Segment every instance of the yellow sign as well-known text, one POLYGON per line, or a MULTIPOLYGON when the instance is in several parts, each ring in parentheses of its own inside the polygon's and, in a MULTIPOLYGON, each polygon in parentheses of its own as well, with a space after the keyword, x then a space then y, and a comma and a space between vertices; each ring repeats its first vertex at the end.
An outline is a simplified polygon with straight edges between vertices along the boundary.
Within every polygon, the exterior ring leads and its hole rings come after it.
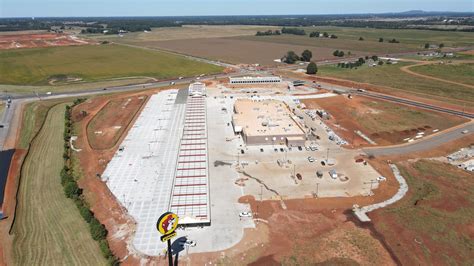
POLYGON ((161 238, 160 238, 162 242, 165 242, 170 239, 176 236, 178 234, 175 232, 176 231, 172 232, 169 234, 161 236, 161 238))
POLYGON ((174 232, 178 225, 178 216, 175 214, 170 212, 166 212, 158 219, 157 226, 158 231, 163 235, 169 235, 174 232))

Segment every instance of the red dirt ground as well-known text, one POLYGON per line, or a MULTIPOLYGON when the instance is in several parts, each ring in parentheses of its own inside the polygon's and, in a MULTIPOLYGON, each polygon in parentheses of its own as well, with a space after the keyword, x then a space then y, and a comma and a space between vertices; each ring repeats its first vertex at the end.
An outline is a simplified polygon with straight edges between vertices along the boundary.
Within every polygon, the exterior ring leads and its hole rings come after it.
POLYGON ((91 43, 90 41, 86 41, 71 35, 50 33, 46 33, 42 34, 10 34, 0 35, 0 50, 7 49, 32 48, 45 47, 60 46, 83 45, 91 43))
MULTIPOLYGON (((424 131, 426 136, 432 134, 432 129, 438 129, 441 131, 450 126, 460 124, 467 121, 466 119, 441 113, 399 105, 409 109, 418 110, 427 113, 431 113, 433 119, 417 126, 413 128, 407 128, 396 131, 391 131, 381 130, 376 132, 372 132, 365 128, 355 117, 359 117, 359 119, 366 119, 366 117, 372 117, 376 115, 378 119, 386 121, 392 121, 397 124, 398 113, 385 112, 382 105, 382 109, 378 109, 368 106, 367 103, 374 103, 382 101, 355 95, 352 99, 348 99, 345 95, 321 99, 310 99, 301 101, 310 109, 323 109, 327 111, 331 114, 331 118, 324 122, 352 145, 351 147, 373 146, 361 137, 353 132, 358 129, 379 145, 390 145, 404 143, 404 138, 412 138, 420 131, 424 131)), ((397 106, 394 102, 389 104, 397 106)))
POLYGON ((0 243, 3 243, 0 246, 0 265, 7 265, 11 264, 8 257, 5 255, 10 254, 10 250, 12 246, 13 237, 8 234, 11 225, 13 221, 16 202, 16 195, 19 181, 18 177, 20 173, 20 168, 24 158, 26 155, 26 150, 21 149, 17 149, 14 154, 12 158, 10 167, 5 188, 4 197, 4 201, 2 207, 3 215, 8 217, 0 222, 0 243), (5 248, 7 252, 3 252, 5 248))
MULTIPOLYGON (((408 208, 412 209, 413 215, 418 215, 417 219, 421 220, 420 217, 426 216, 428 227, 433 214, 425 212, 424 206, 425 206, 437 211, 434 215, 442 217, 458 211, 462 211, 462 208, 469 209, 473 208, 470 198, 471 194, 466 191, 472 188, 472 175, 460 169, 455 169, 457 176, 462 177, 456 183, 441 175, 437 176, 427 176, 414 168, 412 163, 406 161, 400 163, 411 175, 435 185, 439 192, 438 197, 432 198, 423 198, 415 203, 415 207, 410 201, 415 191, 410 190, 403 200, 388 208, 387 212, 382 209, 369 214, 377 231, 381 233, 397 255, 402 265, 441 265, 451 262, 461 263, 473 258, 465 248, 458 248, 457 245, 463 245, 458 241, 472 241, 473 237, 472 222, 465 223, 454 220, 447 220, 444 226, 451 227, 450 223, 456 224, 456 231, 465 232, 464 239, 467 235, 471 235, 471 239, 455 240, 453 235, 445 230, 432 232, 428 234, 412 228, 403 223, 395 212, 390 212, 390 208, 408 208), (440 238, 446 237, 446 240, 440 240, 440 238)), ((447 166, 451 169, 455 167, 447 166)))
POLYGON ((474 113, 474 108, 470 102, 466 101, 457 100, 458 104, 449 103, 445 101, 442 97, 436 96, 438 98, 434 99, 435 95, 429 98, 397 90, 388 87, 378 86, 367 83, 361 83, 348 80, 341 79, 329 77, 313 76, 309 76, 305 74, 299 74, 291 72, 285 71, 283 72, 285 75, 294 76, 300 79, 319 82, 324 88, 324 84, 330 84, 337 85, 345 87, 354 88, 359 88, 364 89, 370 91, 382 93, 404 98, 424 103, 460 111, 464 111, 474 113))
POLYGON ((87 135, 90 146, 95 150, 102 150, 109 149, 115 146, 119 138, 128 127, 134 117, 141 108, 143 104, 147 100, 147 96, 143 95, 144 96, 128 97, 111 100, 97 113, 87 126, 87 135))

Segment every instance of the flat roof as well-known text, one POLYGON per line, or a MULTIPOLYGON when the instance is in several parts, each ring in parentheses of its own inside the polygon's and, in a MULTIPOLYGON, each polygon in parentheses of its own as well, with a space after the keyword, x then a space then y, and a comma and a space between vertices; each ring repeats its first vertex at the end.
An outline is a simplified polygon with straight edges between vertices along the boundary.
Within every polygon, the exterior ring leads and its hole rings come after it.
POLYGON ((235 127, 241 126, 244 133, 248 136, 271 136, 275 135, 282 136, 292 136, 299 135, 304 136, 304 132, 292 117, 291 113, 286 104, 281 101, 275 100, 268 100, 256 101, 248 99, 240 99, 235 102, 234 107, 235 114, 233 116, 233 122, 235 127))
POLYGON ((178 215, 180 219, 179 224, 183 225, 198 224, 210 224, 209 189, 208 160, 207 135, 206 100, 202 95, 198 97, 188 97, 184 120, 184 124, 182 136, 179 148, 175 178, 169 207, 170 211, 178 215))
POLYGON ((167 90, 151 96, 134 124, 121 144, 122 150, 117 151, 103 173, 102 178, 118 201, 124 206, 137 223, 137 227, 133 240, 133 246, 139 251, 152 256, 159 255, 166 246, 161 240, 156 228, 156 222, 161 214, 169 210, 170 197, 175 176, 175 171, 178 155, 178 149, 180 142, 186 105, 177 102, 178 90, 167 90))

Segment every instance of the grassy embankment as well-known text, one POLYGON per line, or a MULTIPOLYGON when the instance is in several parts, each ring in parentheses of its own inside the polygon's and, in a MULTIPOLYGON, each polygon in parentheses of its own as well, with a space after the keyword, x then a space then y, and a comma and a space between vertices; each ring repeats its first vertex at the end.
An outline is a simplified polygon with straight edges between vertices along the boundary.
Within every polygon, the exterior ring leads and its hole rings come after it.
POLYGON ((451 81, 465 84, 470 85, 474 85, 474 63, 467 63, 465 64, 433 64, 427 65, 417 66, 410 68, 410 70, 424 75, 431 76, 436 78, 440 78, 451 81))
MULTIPOLYGON (((43 127, 31 144, 29 154, 26 158, 22 170, 22 179, 19 189, 18 206, 16 214, 16 221, 13 228, 14 238, 13 256, 16 263, 21 265, 32 264, 46 264, 50 265, 57 264, 79 264, 98 265, 105 264, 105 260, 100 252, 98 244, 92 239, 87 226, 73 202, 67 199, 61 186, 59 174, 63 166, 63 137, 65 104, 60 104, 51 108, 44 121, 43 127)), ((30 115, 31 119, 36 120, 35 116, 30 115)), ((34 132, 35 125, 29 131, 34 132)))
MULTIPOLYGON (((412 63, 401 62, 397 64, 379 66, 375 67, 369 67, 365 66, 355 69, 341 68, 334 65, 322 66, 319 69, 318 75, 345 79, 364 83, 368 83, 376 85, 389 87, 397 90, 414 93, 427 97, 449 100, 456 103, 468 101, 474 101, 474 91, 470 88, 429 79, 421 77, 416 77, 399 69, 404 66, 411 65, 412 63)), ((457 75, 463 75, 461 72, 457 75)))
POLYGON ((446 264, 472 265, 474 261, 472 254, 474 242, 470 234, 474 217, 474 180, 472 175, 451 165, 431 160, 422 160, 410 163, 406 162, 398 164, 402 174, 408 182, 409 192, 401 201, 384 209, 380 210, 376 216, 377 220, 374 225, 382 234, 403 264, 446 264))

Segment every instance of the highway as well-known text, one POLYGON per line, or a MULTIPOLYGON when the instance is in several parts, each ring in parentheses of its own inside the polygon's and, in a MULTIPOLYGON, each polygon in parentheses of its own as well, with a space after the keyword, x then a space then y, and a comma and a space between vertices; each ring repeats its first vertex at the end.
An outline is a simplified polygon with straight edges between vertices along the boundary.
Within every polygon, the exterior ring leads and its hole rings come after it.
POLYGON ((361 92, 355 91, 354 94, 362 95, 362 96, 380 99, 416 107, 436 111, 446 113, 463 117, 474 119, 474 114, 468 113, 463 111, 459 111, 441 107, 427 104, 415 101, 397 97, 392 96, 378 93, 366 92, 368 91, 361 92))
MULTIPOLYGON (((10 96, 12 100, 11 108, 6 108, 0 123, 4 127, 0 129, 0 150, 3 150, 5 141, 8 135, 15 135, 17 129, 10 128, 15 113, 20 111, 22 105, 30 101, 94 95, 147 89, 164 87, 169 86, 172 82, 176 85, 184 85, 195 81, 204 80, 249 74, 264 73, 270 72, 272 70, 262 71, 263 72, 246 70, 233 65, 201 58, 186 56, 190 59, 222 66, 235 68, 238 71, 228 74, 221 74, 199 77, 188 77, 181 79, 168 80, 142 84, 137 84, 102 88, 84 91, 76 91, 61 93, 50 95, 43 94, 37 95, 1 95, 0 99, 6 100, 10 96)), ((424 150, 436 147, 446 142, 462 137, 461 131, 468 129, 470 134, 474 131, 474 125, 470 124, 452 131, 444 131, 439 133, 435 136, 403 146, 398 147, 377 148, 363 150, 367 153, 375 155, 388 155, 401 154, 424 150)), ((406 99, 383 94, 364 91, 357 91, 357 89, 340 86, 325 84, 326 88, 342 93, 350 93, 394 102, 407 105, 446 113, 474 119, 474 114, 454 110, 406 99)), ((318 62, 318 64, 334 63, 341 60, 333 60, 330 62, 318 62)), ((292 66, 287 68, 301 67, 303 66, 292 66)), ((295 79, 289 78, 290 82, 295 79)), ((13 147, 4 147, 8 149, 13 147)))
POLYGON ((363 150, 366 154, 376 156, 380 156, 401 155, 411 153, 424 151, 435 148, 443 144, 474 133, 474 122, 469 122, 469 123, 457 128, 453 130, 449 129, 438 133, 439 134, 429 136, 423 139, 418 140, 409 144, 405 144, 388 147, 381 147, 367 148, 363 150), (465 130, 469 130, 467 134, 461 133, 465 130))

